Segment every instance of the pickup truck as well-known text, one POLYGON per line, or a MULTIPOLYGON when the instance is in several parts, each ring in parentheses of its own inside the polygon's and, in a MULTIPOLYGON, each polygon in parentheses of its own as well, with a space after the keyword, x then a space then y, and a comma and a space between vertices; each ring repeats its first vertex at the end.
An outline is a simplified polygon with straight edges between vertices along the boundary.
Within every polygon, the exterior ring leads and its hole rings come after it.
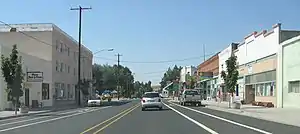
POLYGON ((186 104, 190 104, 196 106, 200 106, 201 104, 202 97, 201 96, 199 92, 197 91, 199 90, 188 89, 186 90, 185 90, 181 93, 179 97, 179 101, 180 105, 184 105, 185 106, 186 104))

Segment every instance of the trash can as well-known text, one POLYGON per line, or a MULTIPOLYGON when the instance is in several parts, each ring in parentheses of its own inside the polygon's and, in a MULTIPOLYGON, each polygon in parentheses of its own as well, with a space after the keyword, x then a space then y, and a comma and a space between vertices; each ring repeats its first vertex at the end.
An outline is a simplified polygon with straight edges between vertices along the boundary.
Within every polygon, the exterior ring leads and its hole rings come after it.
POLYGON ((236 96, 234 99, 234 103, 233 101, 234 105, 234 108, 237 109, 241 109, 241 105, 242 105, 240 97, 236 96))

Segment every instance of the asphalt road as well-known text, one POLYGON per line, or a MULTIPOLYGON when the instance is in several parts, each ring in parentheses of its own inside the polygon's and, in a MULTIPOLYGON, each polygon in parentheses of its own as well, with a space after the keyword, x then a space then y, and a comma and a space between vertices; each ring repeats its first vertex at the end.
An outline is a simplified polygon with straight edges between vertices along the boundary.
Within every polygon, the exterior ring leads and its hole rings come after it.
POLYGON ((234 133, 253 134, 261 133, 264 134, 276 133, 281 134, 285 133, 292 134, 299 134, 300 128, 292 126, 266 121, 244 116, 218 111, 208 109, 204 107, 184 107, 177 104, 171 103, 164 101, 165 105, 162 111, 152 109, 145 111, 141 111, 140 103, 137 101, 133 101, 128 103, 120 105, 119 103, 115 103, 111 106, 106 105, 102 107, 86 108, 75 109, 50 113, 4 120, 0 120, 0 134, 80 134, 92 134, 96 133, 107 134, 154 134, 200 134, 230 134, 234 133))

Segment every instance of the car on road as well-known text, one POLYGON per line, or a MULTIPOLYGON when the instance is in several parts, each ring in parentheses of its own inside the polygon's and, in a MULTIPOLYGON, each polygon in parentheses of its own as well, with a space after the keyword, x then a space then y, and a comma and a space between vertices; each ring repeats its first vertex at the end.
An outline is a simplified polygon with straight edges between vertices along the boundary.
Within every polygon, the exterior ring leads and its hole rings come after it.
POLYGON ((157 109, 162 110, 163 105, 162 103, 162 99, 159 94, 158 92, 145 92, 143 95, 141 100, 142 110, 143 111, 148 108, 159 108, 157 109))
POLYGON ((101 102, 102 104, 100 97, 96 99, 89 99, 88 102, 88 107, 97 106, 101 106, 101 102))
POLYGON ((196 106, 200 106, 201 104, 202 97, 198 90, 192 89, 188 89, 184 90, 180 95, 179 100, 180 105, 184 105, 185 106, 186 104, 190 104, 196 106))

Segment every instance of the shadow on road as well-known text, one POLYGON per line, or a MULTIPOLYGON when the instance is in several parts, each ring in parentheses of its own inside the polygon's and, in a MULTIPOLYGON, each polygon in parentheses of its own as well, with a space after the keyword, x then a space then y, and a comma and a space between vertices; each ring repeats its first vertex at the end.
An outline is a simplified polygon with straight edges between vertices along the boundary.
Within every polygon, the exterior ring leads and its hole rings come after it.
POLYGON ((47 113, 49 114, 44 114, 32 115, 32 117, 37 117, 50 116, 57 116, 58 117, 63 115, 61 114, 55 114, 47 113))
POLYGON ((162 108, 164 109, 160 110, 156 108, 147 108, 149 109, 145 109, 145 111, 168 111, 172 109, 166 108, 162 108))
MULTIPOLYGON (((186 104, 186 106, 191 107, 206 107, 208 105, 206 104, 202 104, 197 106, 189 104, 186 104)), ((180 105, 179 102, 172 102, 179 105, 180 105)))
POLYGON ((118 101, 104 102, 103 101, 102 106, 120 106, 128 103, 132 101, 125 100, 127 101, 118 101))

